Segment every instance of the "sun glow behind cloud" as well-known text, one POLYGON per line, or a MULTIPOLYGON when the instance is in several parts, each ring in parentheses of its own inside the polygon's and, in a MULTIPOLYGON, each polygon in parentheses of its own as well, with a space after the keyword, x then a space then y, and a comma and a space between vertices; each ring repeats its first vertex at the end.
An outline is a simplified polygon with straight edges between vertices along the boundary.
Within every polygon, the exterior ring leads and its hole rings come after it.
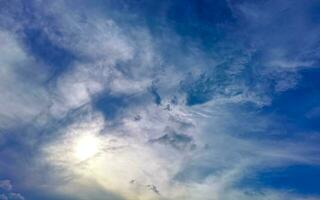
POLYGON ((98 138, 92 135, 85 135, 78 138, 77 138, 75 143, 74 150, 74 154, 77 159, 81 161, 83 161, 89 159, 99 153, 100 147, 100 142, 98 138))

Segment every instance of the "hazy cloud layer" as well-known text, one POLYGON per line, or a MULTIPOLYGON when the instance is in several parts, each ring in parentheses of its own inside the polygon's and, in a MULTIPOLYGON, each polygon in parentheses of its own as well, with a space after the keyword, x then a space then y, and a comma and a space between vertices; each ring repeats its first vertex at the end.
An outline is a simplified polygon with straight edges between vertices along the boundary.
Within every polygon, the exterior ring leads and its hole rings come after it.
MULTIPOLYGON (((275 188, 269 185, 246 182, 248 178, 258 176, 260 172, 297 165, 319 167, 320 162, 319 137, 318 129, 308 130, 292 125, 289 118, 276 112, 278 98, 304 86, 302 81, 305 71, 318 69, 319 57, 319 30, 315 6, 320 7, 316 1, 214 1, 210 8, 219 7, 214 14, 207 13, 204 6, 192 1, 163 2, 99 1, 6 1, 0 1, 0 120, 0 199, 74 199, 177 200, 181 199, 200 200, 284 200, 318 200, 320 193, 305 193, 289 188, 275 188), (17 185, 17 192, 11 184, 13 180, 17 185)), ((306 119, 316 118, 318 107, 316 106, 303 113, 306 119)), ((317 95, 315 87, 313 95, 317 95)))

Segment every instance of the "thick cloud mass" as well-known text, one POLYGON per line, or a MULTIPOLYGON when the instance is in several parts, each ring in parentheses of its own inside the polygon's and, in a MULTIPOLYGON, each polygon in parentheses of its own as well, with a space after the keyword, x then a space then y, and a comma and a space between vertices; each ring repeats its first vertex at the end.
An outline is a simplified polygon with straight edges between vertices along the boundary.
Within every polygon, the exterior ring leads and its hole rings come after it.
POLYGON ((317 0, 304 1, 274 0, 262 1, 240 0, 188 0, 164 1, 108 0, 51 1, 43 0, 0 0, 0 200, 93 200, 288 200, 320 200, 320 143, 319 108, 320 91, 319 84, 320 4, 317 0))

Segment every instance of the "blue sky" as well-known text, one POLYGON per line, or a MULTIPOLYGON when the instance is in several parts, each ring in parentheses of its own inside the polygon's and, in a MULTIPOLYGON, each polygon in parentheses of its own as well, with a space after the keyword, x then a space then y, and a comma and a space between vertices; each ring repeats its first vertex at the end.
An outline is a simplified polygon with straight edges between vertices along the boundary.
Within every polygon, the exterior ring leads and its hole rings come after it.
POLYGON ((173 0, 80 0, 76 1, 18 0, 0 0, 0 200, 221 200, 316 200, 320 199, 320 50, 320 2, 316 0, 173 0))

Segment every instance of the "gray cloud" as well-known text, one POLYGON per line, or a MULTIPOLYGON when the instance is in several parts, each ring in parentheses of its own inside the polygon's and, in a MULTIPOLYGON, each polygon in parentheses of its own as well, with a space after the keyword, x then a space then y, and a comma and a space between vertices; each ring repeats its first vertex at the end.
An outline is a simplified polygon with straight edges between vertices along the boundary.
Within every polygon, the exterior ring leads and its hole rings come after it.
POLYGON ((193 139, 189 136, 183 134, 179 134, 171 130, 165 131, 165 134, 162 136, 158 138, 150 140, 150 143, 157 143, 170 146, 179 150, 191 150, 195 148, 196 148, 196 146, 193 141, 193 139))

